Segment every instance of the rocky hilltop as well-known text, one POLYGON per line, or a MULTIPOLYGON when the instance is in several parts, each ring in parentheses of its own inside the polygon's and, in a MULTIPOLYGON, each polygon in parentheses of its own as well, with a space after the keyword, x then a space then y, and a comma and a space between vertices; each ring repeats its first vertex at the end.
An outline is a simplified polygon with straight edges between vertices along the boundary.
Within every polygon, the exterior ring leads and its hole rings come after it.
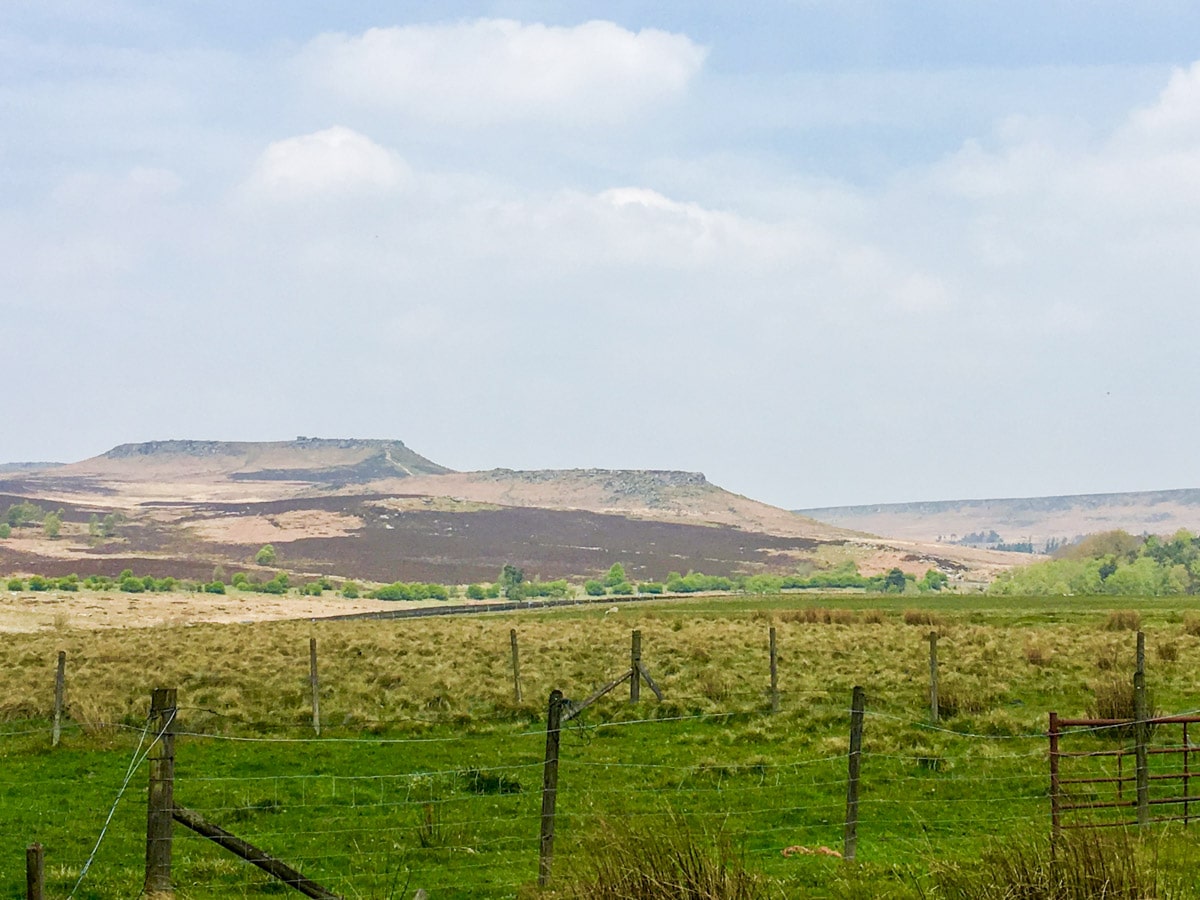
POLYGON ((370 579, 458 583, 491 579, 508 562, 544 578, 594 576, 619 561, 639 580, 661 580, 670 572, 692 569, 714 575, 821 568, 854 559, 868 575, 900 564, 918 575, 934 565, 958 578, 982 578, 1007 565, 1012 555, 885 540, 827 524, 722 489, 695 471, 597 469, 453 471, 411 450, 400 440, 302 438, 277 442, 166 440, 121 445, 90 459, 50 469, 15 471, 0 480, 0 502, 26 501, 61 512, 61 533, 52 536, 31 528, 0 543, 0 569, 43 574, 145 572, 193 577, 253 568, 257 550, 269 542, 277 552, 276 566, 303 576, 322 573, 370 579))

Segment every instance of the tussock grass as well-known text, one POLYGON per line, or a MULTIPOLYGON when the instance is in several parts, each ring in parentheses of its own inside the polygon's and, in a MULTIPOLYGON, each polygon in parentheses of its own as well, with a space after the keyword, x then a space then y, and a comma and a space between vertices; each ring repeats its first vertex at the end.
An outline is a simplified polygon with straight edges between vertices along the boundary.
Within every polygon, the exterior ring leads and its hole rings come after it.
POLYGON ((1141 628, 1142 620, 1141 614, 1136 610, 1115 610, 1109 613, 1105 623, 1105 629, 1109 631, 1116 631, 1127 630, 1136 631, 1141 628))
POLYGON ((995 844, 985 850, 980 859, 969 865, 937 862, 932 873, 937 896, 946 900, 1131 900, 1167 900, 1185 895, 1177 878, 1163 872, 1154 849, 1142 846, 1126 833, 1105 833, 1092 828, 1063 834, 1053 856, 1047 839, 1016 839, 995 844))
POLYGON ((758 900, 769 896, 765 879, 749 872, 725 836, 708 834, 672 815, 659 823, 648 823, 636 828, 606 822, 602 824, 597 840, 581 865, 581 870, 554 896, 568 900, 729 900, 758 900))
POLYGON ((938 626, 943 624, 942 618, 935 612, 928 610, 906 609, 903 614, 903 620, 906 625, 938 626))

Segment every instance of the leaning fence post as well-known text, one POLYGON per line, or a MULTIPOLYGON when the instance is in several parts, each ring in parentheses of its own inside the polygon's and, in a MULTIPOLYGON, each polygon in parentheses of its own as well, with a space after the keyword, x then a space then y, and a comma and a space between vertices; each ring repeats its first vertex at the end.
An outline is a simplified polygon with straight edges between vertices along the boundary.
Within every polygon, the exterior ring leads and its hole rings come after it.
POLYGON ((550 879, 553 854, 560 736, 563 693, 555 688, 549 695, 544 769, 543 778, 538 881, 539 887, 546 887, 550 879))
POLYGON ((854 860, 856 851, 858 814, 858 803, 865 694, 862 687, 854 686, 852 695, 850 741, 848 761, 849 776, 848 782, 843 855, 844 859, 850 861, 854 860))
POLYGON ((317 641, 315 637, 310 637, 310 681, 312 701, 312 718, 315 735, 320 736, 321 730, 319 699, 319 681, 317 655, 317 641))
POLYGON ((1138 670, 1134 675, 1136 780, 1137 823, 1140 829, 1149 823, 1149 790, 1148 745, 1150 729, 1149 725, 1144 671, 1138 670))
POLYGON ((519 661, 518 638, 516 629, 510 629, 511 654, 514 686, 514 697, 517 704, 522 703, 522 693, 520 675, 519 661))
POLYGON ((155 732, 155 741, 150 752, 149 786, 147 812, 146 869, 143 892, 147 894, 171 893, 171 869, 172 829, 174 806, 173 784, 174 772, 174 740, 177 693, 175 688, 156 688, 151 695, 150 726, 155 732))
POLYGON ((52 747, 58 747, 61 739, 61 729, 64 700, 65 672, 66 656, 65 651, 58 651, 55 685, 55 697, 52 730, 52 747))
POLYGON ((26 852, 26 900, 44 900, 44 848, 39 842, 28 845, 26 852))
POLYGON ((778 713, 780 708, 778 684, 777 649, 777 637, 776 628, 773 624, 769 629, 770 701, 772 713, 778 713))
POLYGON ((641 631, 635 629, 632 633, 631 648, 631 666, 632 672, 630 682, 630 703, 637 703, 640 698, 641 664, 641 631))
POLYGON ((930 681, 930 709, 931 719, 934 724, 939 723, 938 672, 938 658, 937 651, 938 635, 936 631, 931 631, 928 636, 930 646, 929 653, 930 681))

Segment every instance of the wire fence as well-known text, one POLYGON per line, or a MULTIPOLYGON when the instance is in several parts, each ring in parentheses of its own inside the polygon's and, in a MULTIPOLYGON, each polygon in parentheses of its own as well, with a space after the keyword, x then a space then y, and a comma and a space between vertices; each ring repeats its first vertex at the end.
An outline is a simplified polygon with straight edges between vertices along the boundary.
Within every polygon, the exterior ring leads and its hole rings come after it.
MULTIPOLYGON (((182 692, 173 725, 175 744, 175 802, 276 856, 344 898, 402 897, 421 887, 432 897, 512 897, 537 879, 547 721, 527 706, 461 715, 453 710, 432 709, 315 732, 293 716, 241 715, 189 701, 182 692)), ((785 878, 810 857, 824 865, 842 849, 847 808, 850 696, 839 689, 784 691, 781 713, 762 688, 740 686, 721 690, 727 708, 713 710, 713 694, 673 692, 666 703, 610 697, 563 726, 558 764, 555 878, 585 873, 589 855, 628 830, 652 833, 678 820, 731 842, 760 871, 785 878)), ((941 722, 883 695, 869 698, 863 728, 856 842, 859 860, 892 862, 971 854, 987 836, 1052 827, 1047 732, 1032 727, 983 729, 978 718, 941 722)), ((136 896, 141 890, 146 843, 146 744, 158 738, 144 721, 65 721, 63 735, 86 738, 52 753, 45 752, 51 725, 17 723, 0 734, 0 752, 11 764, 0 769, 0 794, 5 812, 1 892, 18 893, 17 843, 44 839, 53 896, 136 896)), ((275 893, 279 886, 258 869, 177 824, 172 876, 193 897, 257 896, 275 893)), ((1099 779, 1129 751, 1120 725, 1074 729, 1073 738, 1095 753, 1075 762, 1095 766, 1099 779)), ((1120 770, 1111 790, 1128 790, 1127 773, 1120 770)), ((1110 783, 1088 787, 1098 798, 1110 783)), ((1165 730, 1157 747, 1171 746, 1165 730)))

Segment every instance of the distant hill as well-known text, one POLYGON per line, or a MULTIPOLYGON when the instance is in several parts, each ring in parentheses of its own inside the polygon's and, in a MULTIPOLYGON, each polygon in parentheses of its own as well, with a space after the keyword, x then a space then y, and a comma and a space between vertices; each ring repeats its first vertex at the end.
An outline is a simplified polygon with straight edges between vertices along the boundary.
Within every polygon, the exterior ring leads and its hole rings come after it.
POLYGON ((1134 533, 1170 534, 1182 528, 1200 531, 1200 489, 1175 490, 1000 499, 963 500, 802 509, 796 512, 834 525, 889 537, 925 541, 958 542, 970 537, 996 537, 1006 543, 1030 542, 1037 551, 1050 542, 1074 539, 1088 533, 1118 529, 1134 533))
POLYGON ((281 442, 170 440, 121 445, 88 460, 48 469, 23 469, 0 477, 0 504, 26 500, 62 513, 63 531, 56 541, 29 527, 0 544, 0 570, 61 574, 117 573, 123 569, 200 577, 216 570, 252 570, 256 550, 269 542, 277 549, 278 566, 298 574, 329 574, 372 579, 463 583, 494 578, 506 562, 546 578, 595 576, 620 561, 635 580, 664 580, 669 572, 693 569, 711 575, 824 569, 853 559, 867 575, 899 566, 917 575, 935 567, 960 580, 981 581, 1019 560, 1013 554, 882 539, 811 519, 725 490, 693 471, 600 469, 451 471, 394 440, 300 438, 281 442), (112 514, 120 523, 112 534, 101 534, 93 522, 112 514))
POLYGON ((63 465, 62 463, 54 462, 12 462, 8 463, 0 463, 0 475, 5 474, 55 468, 63 465))

